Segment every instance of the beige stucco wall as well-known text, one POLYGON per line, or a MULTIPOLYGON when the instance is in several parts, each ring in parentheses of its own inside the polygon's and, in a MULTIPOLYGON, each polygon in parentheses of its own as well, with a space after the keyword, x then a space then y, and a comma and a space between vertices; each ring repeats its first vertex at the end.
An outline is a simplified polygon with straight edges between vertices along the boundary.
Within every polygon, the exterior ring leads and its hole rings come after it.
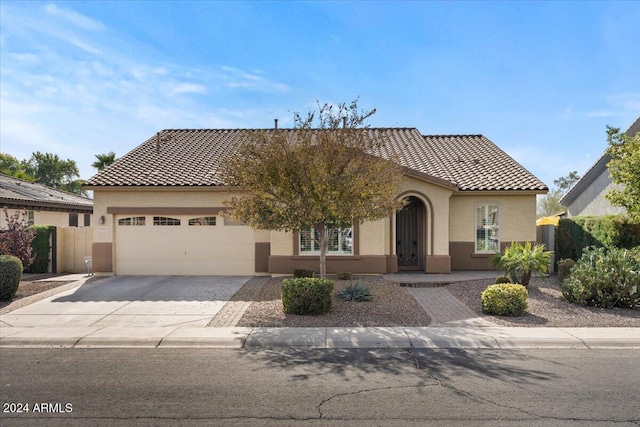
MULTIPOLYGON (((69 212, 34 210, 34 224, 39 225, 49 225, 59 227, 67 227, 69 224, 69 212)), ((6 228, 6 220, 3 211, 0 211, 0 228, 6 228)), ((79 227, 84 227, 84 214, 79 212, 78 219, 79 227)), ((8 215, 13 215, 17 212, 23 212, 23 210, 13 209, 8 209, 8 215)))
POLYGON ((85 257, 90 257, 92 252, 93 234, 93 227, 57 227, 57 272, 82 273, 86 272, 85 257))
POLYGON ((384 255, 389 253, 388 236, 386 236, 388 228, 389 219, 387 218, 380 220, 360 223, 359 230, 359 236, 355 236, 359 239, 359 249, 360 255, 384 255))
POLYGON ((454 242, 474 242, 475 238, 474 219, 476 204, 490 203, 499 205, 499 219, 500 223, 499 236, 501 242, 522 241, 536 241, 536 195, 472 195, 458 193, 450 198, 450 208, 451 214, 449 228, 450 240, 454 242))

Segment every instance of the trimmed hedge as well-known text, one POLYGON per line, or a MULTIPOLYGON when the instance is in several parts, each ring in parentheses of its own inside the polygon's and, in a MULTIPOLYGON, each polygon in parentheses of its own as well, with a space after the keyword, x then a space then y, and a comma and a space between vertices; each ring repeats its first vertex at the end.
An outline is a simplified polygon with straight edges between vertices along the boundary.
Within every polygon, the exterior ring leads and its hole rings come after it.
POLYGON ((21 277, 23 268, 22 263, 19 258, 9 255, 0 255, 0 301, 10 301, 17 291, 21 277))
POLYGON ((506 316, 519 316, 524 314, 528 305, 527 300, 528 296, 528 292, 527 288, 520 284, 514 284, 504 283, 502 284, 496 284, 488 286, 481 294, 482 306, 483 313, 491 315, 506 316))
POLYGON ((558 259, 570 258, 576 261, 582 256, 583 249, 590 246, 613 248, 632 248, 640 246, 640 224, 631 224, 626 217, 619 215, 608 215, 604 216, 581 216, 570 218, 564 218, 559 221, 557 232, 556 254, 558 259))
POLYGON ((55 227, 46 225, 34 225, 29 227, 30 230, 34 230, 36 233, 34 238, 31 244, 32 248, 32 253, 36 258, 29 268, 30 272, 35 273, 47 273, 50 259, 49 257, 50 251, 50 237, 55 227))
POLYGON ((285 279, 282 284, 281 292, 281 296, 283 307, 283 312, 291 314, 322 314, 327 312, 331 309, 332 299, 332 294, 334 286, 334 282, 328 279, 312 278, 294 278, 292 279, 285 279))

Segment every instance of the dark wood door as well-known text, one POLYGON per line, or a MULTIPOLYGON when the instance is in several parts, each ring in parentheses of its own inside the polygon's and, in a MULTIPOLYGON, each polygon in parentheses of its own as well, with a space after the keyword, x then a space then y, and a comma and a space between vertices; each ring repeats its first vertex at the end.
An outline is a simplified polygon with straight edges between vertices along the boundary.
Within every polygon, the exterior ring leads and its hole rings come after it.
POLYGON ((396 215, 396 252, 398 259, 398 270, 419 270, 423 269, 422 235, 424 216, 424 208, 422 202, 418 199, 414 197, 408 197, 408 203, 396 215))

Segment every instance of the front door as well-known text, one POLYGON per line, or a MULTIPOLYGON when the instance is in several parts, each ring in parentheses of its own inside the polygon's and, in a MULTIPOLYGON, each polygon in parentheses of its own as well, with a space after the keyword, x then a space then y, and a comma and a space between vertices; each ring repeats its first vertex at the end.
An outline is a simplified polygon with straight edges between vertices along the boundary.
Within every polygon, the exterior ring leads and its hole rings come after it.
POLYGON ((407 204, 396 215, 396 252, 398 259, 398 270, 423 270, 423 243, 424 206, 422 202, 415 197, 412 196, 407 199, 407 204))

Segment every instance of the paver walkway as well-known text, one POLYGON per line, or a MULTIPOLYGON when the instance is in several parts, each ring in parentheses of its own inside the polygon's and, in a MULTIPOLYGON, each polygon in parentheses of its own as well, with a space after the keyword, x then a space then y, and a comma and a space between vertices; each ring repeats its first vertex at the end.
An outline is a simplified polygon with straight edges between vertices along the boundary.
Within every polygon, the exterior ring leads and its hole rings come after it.
POLYGON ((228 301, 218 313, 213 318, 207 326, 212 327, 235 327, 239 321, 247 310, 264 285, 270 278, 261 276, 259 277, 255 277, 243 285, 242 289, 242 297, 238 300, 228 301))
POLYGON ((499 326, 494 323, 484 319, 479 316, 456 298, 444 287, 435 287, 433 288, 407 288, 408 292, 412 294, 418 303, 432 319, 430 327, 460 327, 464 326, 469 327, 486 327, 499 326))
POLYGON ((464 281, 491 278, 495 277, 496 271, 464 271, 447 274, 427 274, 415 272, 392 274, 382 276, 387 280, 399 283, 422 285, 417 287, 408 287, 407 289, 414 297, 419 304, 432 319, 430 327, 494 327, 499 325, 484 319, 456 298, 442 285, 464 281))

